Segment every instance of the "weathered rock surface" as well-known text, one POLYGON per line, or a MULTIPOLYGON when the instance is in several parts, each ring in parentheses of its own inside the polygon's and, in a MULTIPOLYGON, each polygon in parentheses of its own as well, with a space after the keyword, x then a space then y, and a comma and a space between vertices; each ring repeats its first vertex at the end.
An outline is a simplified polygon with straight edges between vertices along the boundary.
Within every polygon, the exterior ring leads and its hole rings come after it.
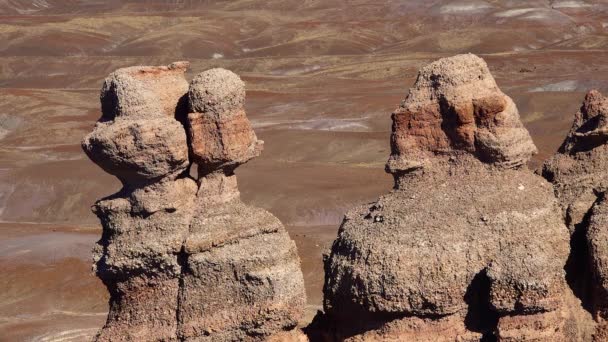
POLYGON ((520 122, 516 106, 497 87, 484 61, 474 55, 462 55, 437 61, 422 69, 410 94, 393 116, 392 153, 386 168, 395 176, 395 190, 383 196, 372 205, 354 209, 346 215, 325 265, 326 279, 324 290, 325 318, 338 341, 344 338, 354 341, 477 341, 481 339, 507 341, 587 341, 590 335, 590 321, 566 283, 564 269, 569 253, 569 235, 550 184, 524 167, 536 149, 528 133, 520 122))
POLYGON ((593 287, 592 285, 593 296, 592 307, 595 315, 600 324, 601 333, 604 337, 608 337, 608 240, 608 202, 603 196, 592 209, 589 225, 587 233, 587 238, 591 267, 593 274, 593 287))
POLYGON ((259 155, 264 142, 258 140, 245 113, 243 106, 245 95, 244 84, 237 75, 224 69, 212 69, 198 75, 192 82, 189 91, 189 101, 191 112, 188 116, 188 126, 193 158, 200 166, 199 172, 210 172, 216 169, 231 169, 259 155))
POLYGON ((93 208, 103 225, 103 234, 94 251, 95 270, 111 293, 110 311, 106 325, 97 336, 96 341, 307 341, 306 337, 295 328, 303 313, 305 302, 303 278, 295 245, 278 219, 264 210, 249 206, 240 201, 234 168, 261 153, 262 142, 257 140, 243 109, 244 85, 238 76, 226 70, 215 69, 197 76, 190 88, 183 75, 188 64, 182 62, 166 67, 137 67, 121 69, 105 80, 101 96, 103 115, 92 133, 83 139, 83 148, 92 161, 123 182, 123 190, 96 203, 93 208), (198 165, 199 177, 195 180, 186 173, 190 165, 189 153, 198 165), (203 108, 204 112, 187 114, 188 102, 196 109, 203 108), (188 147, 185 125, 192 140, 188 147), (193 97, 188 101, 188 88, 193 97))
POLYGON ((608 138, 608 126, 606 120, 608 113, 608 99, 596 91, 589 91, 580 110, 575 115, 573 126, 558 152, 543 165, 542 175, 554 184, 557 196, 564 210, 564 216, 572 233, 576 229, 576 225, 580 224, 596 200, 598 194, 605 192, 608 187, 608 138))
POLYGON ((92 133, 87 135, 83 143, 83 148, 86 154, 105 171, 117 177, 125 184, 137 184, 156 181, 168 177, 175 177, 186 170, 190 165, 184 127, 178 122, 171 118, 156 118, 152 119, 124 120, 98 123, 92 133))
POLYGON ((528 132, 522 125, 515 103, 499 89, 486 64, 483 60, 473 55, 461 55, 450 58, 441 59, 422 68, 415 83, 407 97, 393 115, 393 130, 391 138, 391 156, 386 168, 393 173, 423 167, 426 162, 436 154, 446 153, 456 150, 466 151, 489 163, 513 168, 523 165, 537 151, 528 132))
POLYGON ((604 341, 608 339, 608 271, 606 266, 608 261, 608 209, 605 198, 608 184, 608 99, 593 89, 586 96, 583 104, 574 117, 573 126, 558 152, 543 165, 542 175, 553 183, 556 195, 560 202, 564 216, 572 236, 572 252, 568 266, 571 284, 593 314, 599 325, 594 341, 604 341))
POLYGON ((284 331, 293 330, 301 317, 305 304, 305 296, 303 278, 295 245, 278 219, 264 210, 246 205, 240 201, 234 169, 260 153, 263 142, 258 141, 244 112, 244 85, 238 76, 224 69, 212 69, 197 76, 190 85, 189 94, 191 111, 202 110, 188 114, 188 126, 194 159, 198 166, 200 184, 195 212, 191 222, 189 235, 184 244, 184 250, 187 255, 180 292, 179 335, 185 340, 208 341, 230 341, 265 340, 284 331))
POLYGON ((142 66, 123 68, 116 71, 107 77, 103 84, 100 97, 103 115, 101 121, 121 119, 146 119, 154 117, 172 117, 180 119, 187 113, 187 99, 188 83, 184 77, 185 72, 189 66, 189 62, 177 62, 167 66, 142 66))

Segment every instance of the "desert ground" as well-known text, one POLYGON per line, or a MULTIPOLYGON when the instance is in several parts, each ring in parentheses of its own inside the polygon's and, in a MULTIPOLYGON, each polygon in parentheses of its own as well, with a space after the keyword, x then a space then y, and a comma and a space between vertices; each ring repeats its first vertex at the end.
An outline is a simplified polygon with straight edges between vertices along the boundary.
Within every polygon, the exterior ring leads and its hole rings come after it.
POLYGON ((246 0, 224 1, 190 0, 156 1, 0 0, 0 275, 0 341, 82 341, 93 336, 105 321, 108 295, 104 286, 91 272, 91 248, 102 232, 98 221, 89 208, 96 200, 119 190, 120 182, 91 163, 80 149, 80 141, 100 116, 99 91, 103 78, 117 68, 134 65, 164 65, 183 59, 192 62, 187 78, 212 67, 224 67, 237 73, 247 82, 247 112, 259 137, 266 142, 262 156, 237 169, 243 200, 271 211, 285 223, 300 252, 308 294, 309 318, 321 307, 323 274, 322 257, 334 238, 345 210, 355 205, 369 202, 392 187, 392 178, 383 171, 389 152, 390 114, 406 95, 420 67, 440 57, 471 52, 485 58, 501 89, 513 98, 540 152, 529 166, 534 169, 560 146, 587 89, 608 90, 608 6, 605 1, 413 0, 366 1, 362 0, 246 0))

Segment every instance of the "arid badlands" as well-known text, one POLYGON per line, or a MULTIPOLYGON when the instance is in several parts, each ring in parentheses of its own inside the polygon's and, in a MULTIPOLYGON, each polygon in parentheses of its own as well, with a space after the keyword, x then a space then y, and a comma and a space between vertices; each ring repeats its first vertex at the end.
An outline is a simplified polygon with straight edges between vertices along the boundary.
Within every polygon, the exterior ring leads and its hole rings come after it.
POLYGON ((0 309, 0 341, 323 341, 608 341, 608 36, 608 4, 604 1, 396 1, 255 1, 152 1, 0 0, 0 309))

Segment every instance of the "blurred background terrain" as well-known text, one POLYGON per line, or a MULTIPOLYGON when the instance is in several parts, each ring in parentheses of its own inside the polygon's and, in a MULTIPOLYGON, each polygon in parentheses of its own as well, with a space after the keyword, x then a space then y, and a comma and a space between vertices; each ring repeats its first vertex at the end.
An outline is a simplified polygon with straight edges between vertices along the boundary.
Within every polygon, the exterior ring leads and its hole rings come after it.
POLYGON ((389 154, 390 114, 406 95, 420 67, 436 59, 460 53, 474 52, 485 59, 503 91, 513 98, 540 151, 530 167, 535 167, 558 148, 587 89, 608 90, 608 5, 606 1, 416 0, 296 0, 170 1, 0 0, 0 275, 0 341, 81 341, 94 335, 104 322, 108 302, 105 288, 91 272, 90 250, 102 230, 90 207, 95 200, 118 191, 120 183, 90 162, 80 150, 80 141, 100 116, 98 95, 103 78, 117 68, 134 65, 164 65, 184 59, 193 63, 188 77, 215 66, 234 70, 247 82, 247 113, 266 148, 262 156, 237 170, 244 201, 268 209, 284 222, 298 246, 307 285, 311 316, 320 307, 323 276, 321 256, 333 240, 344 212, 354 205, 370 201, 392 187, 392 179, 382 170, 389 154))

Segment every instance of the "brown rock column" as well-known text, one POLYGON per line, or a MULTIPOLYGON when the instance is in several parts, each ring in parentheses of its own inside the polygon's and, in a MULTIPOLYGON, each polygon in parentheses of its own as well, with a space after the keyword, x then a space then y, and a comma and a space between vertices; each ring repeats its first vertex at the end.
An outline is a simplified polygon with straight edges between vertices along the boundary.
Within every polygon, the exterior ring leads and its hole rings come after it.
POLYGON ((243 110, 245 92, 243 83, 237 75, 222 69, 213 69, 198 75, 189 87, 183 76, 187 63, 175 63, 167 67, 139 67, 120 69, 106 78, 101 95, 103 115, 93 131, 83 140, 83 148, 89 157, 107 172, 119 178, 124 185, 121 191, 96 203, 93 209, 103 224, 103 235, 94 251, 96 272, 111 293, 110 311, 106 325, 97 336, 96 341, 304 341, 305 337, 296 327, 303 313, 306 301, 300 263, 295 245, 278 219, 264 210, 246 205, 240 199, 234 169, 259 154, 262 148, 243 110), (190 159, 197 163, 199 174, 197 181, 189 176, 190 159))
POLYGON ((181 267, 178 256, 188 231, 197 189, 196 182, 185 175, 190 164, 185 129, 175 118, 186 116, 183 101, 188 85, 183 75, 188 65, 182 62, 165 67, 136 67, 121 69, 113 73, 105 80, 101 94, 103 115, 93 131, 83 139, 83 149, 90 158, 107 172, 122 180, 123 188, 118 193, 98 201, 92 208, 103 225, 103 234, 94 251, 95 270, 110 292, 110 311, 106 324, 97 336, 96 341, 177 341, 177 302, 181 267))
POLYGON ((306 338, 295 329, 305 307, 304 285, 295 243, 291 240, 280 221, 267 211, 244 204, 240 199, 234 169, 260 154, 264 142, 258 140, 245 114, 243 107, 245 96, 244 84, 237 75, 225 69, 212 69, 197 75, 190 84, 189 95, 188 133, 191 141, 191 154, 199 173, 196 207, 184 248, 185 266, 179 298, 179 337, 184 340, 201 341, 263 341, 271 339, 286 341, 298 341, 306 338))
POLYGON ((593 90, 586 95, 583 105, 575 115, 572 127, 568 135, 555 155, 544 163, 541 175, 554 184, 557 196, 563 209, 565 219, 571 234, 575 232, 577 226, 583 222, 590 209, 596 201, 599 194, 605 192, 608 187, 608 172, 606 167, 608 163, 608 126, 606 120, 608 113, 608 99, 597 91, 593 90))
POLYGON ((525 165, 536 149, 527 131, 522 124, 515 104, 497 86, 484 61, 471 54, 442 59, 422 68, 410 93, 393 115, 390 158, 385 169, 395 177, 395 189, 372 205, 359 207, 346 214, 325 266, 324 304, 326 325, 337 340, 362 341, 400 340, 415 341, 587 341, 590 335, 584 312, 565 281, 564 269, 569 253, 569 234, 563 222, 551 185, 527 169, 525 165))
POLYGON ((553 184, 562 209, 563 215, 570 231, 572 249, 567 269, 570 283, 591 312, 598 323, 598 330, 594 341, 604 341, 608 339, 608 259, 608 205, 605 198, 608 182, 608 99, 593 89, 586 96, 580 109, 575 115, 571 130, 556 154, 543 164, 542 175, 553 184))

